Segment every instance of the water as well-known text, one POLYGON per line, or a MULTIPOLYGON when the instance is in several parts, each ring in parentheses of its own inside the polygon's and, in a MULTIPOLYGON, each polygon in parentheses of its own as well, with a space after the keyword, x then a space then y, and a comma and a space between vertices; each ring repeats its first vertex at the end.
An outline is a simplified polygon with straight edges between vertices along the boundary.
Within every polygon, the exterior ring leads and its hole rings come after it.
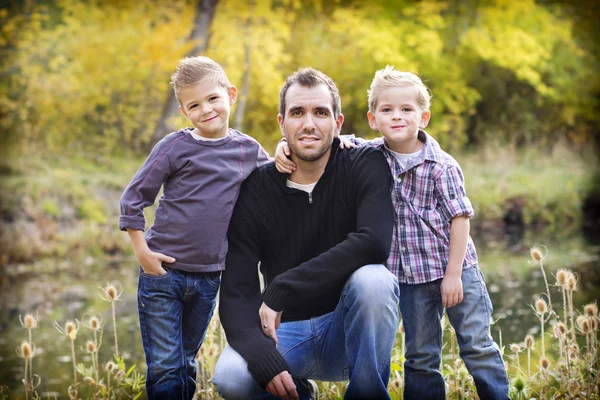
MULTIPOLYGON (((63 326, 67 319, 84 319, 85 314, 98 313, 102 315, 105 326, 102 347, 100 351, 100 364, 107 363, 114 351, 111 306, 98 296, 99 288, 112 281, 119 281, 123 292, 116 306, 119 349, 128 367, 136 363, 138 372, 145 372, 144 357, 139 333, 136 300, 137 268, 134 260, 115 258, 103 260, 88 258, 75 265, 65 260, 54 260, 30 266, 15 266, 0 277, 0 384, 11 398, 23 398, 21 381, 25 361, 18 357, 15 350, 28 333, 20 326, 19 316, 31 311, 39 313, 39 325, 33 332, 33 341, 37 347, 37 354, 33 361, 33 370, 43 379, 37 393, 67 400, 67 389, 73 378, 73 369, 70 356, 70 340, 53 327, 54 320, 63 326)), ((536 244, 548 246, 548 256, 544 261, 547 277, 551 284, 555 282, 553 275, 559 268, 572 268, 580 278, 580 287, 573 298, 577 308, 600 298, 600 247, 597 242, 585 239, 578 230, 555 235, 536 232, 530 232, 523 235, 495 235, 473 234, 494 308, 495 323, 492 327, 493 338, 498 342, 501 334, 503 345, 522 341, 527 333, 538 333, 539 323, 531 308, 537 296, 546 292, 540 267, 529 262, 529 247, 536 244)), ((81 325, 76 344, 77 361, 91 366, 90 358, 83 349, 86 340, 92 337, 90 330, 81 325)), ((551 295, 556 308, 562 310, 562 299, 559 291, 552 286, 551 295)))

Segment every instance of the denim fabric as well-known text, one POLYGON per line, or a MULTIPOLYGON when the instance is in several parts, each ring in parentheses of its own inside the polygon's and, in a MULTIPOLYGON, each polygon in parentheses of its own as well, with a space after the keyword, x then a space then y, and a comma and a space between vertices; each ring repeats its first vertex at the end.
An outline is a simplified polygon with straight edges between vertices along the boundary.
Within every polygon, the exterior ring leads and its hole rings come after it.
POLYGON ((195 357, 202 343, 215 306, 220 280, 220 272, 193 273, 167 268, 165 275, 149 275, 140 270, 138 281, 138 308, 142 340, 147 366, 146 390, 148 399, 191 399, 195 391, 196 366, 195 357))
MULTIPOLYGON (((307 320, 282 323, 277 331, 278 348, 288 363, 292 376, 297 380, 314 379, 324 381, 337 381, 350 380, 345 399, 389 399, 387 388, 390 371, 390 358, 398 322, 398 290, 397 279, 382 265, 367 265, 354 272, 344 286, 337 308, 333 312, 307 320)), ((220 395, 226 399, 272 399, 254 380, 247 370, 247 362, 231 347, 227 346, 217 362, 213 382, 217 387, 220 395)), ((308 392, 302 389, 299 393, 301 399, 308 399, 308 392)))
MULTIPOLYGON (((441 320, 444 311, 440 291, 441 279, 422 284, 400 284, 400 309, 405 330, 406 351, 404 399, 409 400, 417 399, 422 400, 445 399, 445 384, 440 369, 443 335, 441 320)), ((484 281, 483 276, 478 266, 461 271, 464 297, 462 302, 447 309, 448 319, 456 332, 461 357, 475 382, 479 398, 483 400, 494 399, 508 399, 509 382, 498 346, 494 343, 490 333, 490 319, 492 312, 492 305, 484 281)))

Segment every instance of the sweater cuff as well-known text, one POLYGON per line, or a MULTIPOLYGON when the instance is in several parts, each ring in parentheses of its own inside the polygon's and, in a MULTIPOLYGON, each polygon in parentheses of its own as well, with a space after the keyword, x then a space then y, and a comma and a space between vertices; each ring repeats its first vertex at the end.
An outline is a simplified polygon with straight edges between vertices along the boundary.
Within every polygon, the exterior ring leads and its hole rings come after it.
POLYGON ((255 381, 264 389, 275 376, 284 371, 289 371, 287 363, 281 354, 277 351, 269 354, 265 357, 259 360, 248 363, 248 369, 255 381))
POLYGON ((286 298, 289 294, 289 291, 281 288, 275 285, 271 284, 267 288, 263 295, 263 301, 268 307, 277 312, 284 311, 285 307, 285 302, 286 298))
POLYGON ((129 216, 120 216, 119 221, 119 230, 126 231, 129 227, 129 229, 145 231, 145 218, 141 217, 129 216))

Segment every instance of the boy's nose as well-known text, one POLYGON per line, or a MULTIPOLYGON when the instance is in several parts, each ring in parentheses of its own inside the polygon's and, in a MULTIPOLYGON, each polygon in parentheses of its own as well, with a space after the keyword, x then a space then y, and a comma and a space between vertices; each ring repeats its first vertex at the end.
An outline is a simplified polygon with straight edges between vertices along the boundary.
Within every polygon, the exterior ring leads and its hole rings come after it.
POLYGON ((212 111, 212 106, 208 103, 206 103, 201 106, 201 112, 204 114, 206 114, 212 111))

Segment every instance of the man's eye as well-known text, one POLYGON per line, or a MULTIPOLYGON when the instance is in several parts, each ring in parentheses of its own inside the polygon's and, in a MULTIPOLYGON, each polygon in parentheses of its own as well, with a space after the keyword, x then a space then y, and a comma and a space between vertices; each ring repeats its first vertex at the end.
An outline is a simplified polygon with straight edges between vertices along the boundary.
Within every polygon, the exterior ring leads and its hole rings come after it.
POLYGON ((289 114, 293 116, 297 116, 301 115, 301 112, 300 111, 293 111, 289 114))
POLYGON ((321 116, 326 116, 327 114, 327 112, 325 111, 318 111, 317 110, 316 115, 321 116))

